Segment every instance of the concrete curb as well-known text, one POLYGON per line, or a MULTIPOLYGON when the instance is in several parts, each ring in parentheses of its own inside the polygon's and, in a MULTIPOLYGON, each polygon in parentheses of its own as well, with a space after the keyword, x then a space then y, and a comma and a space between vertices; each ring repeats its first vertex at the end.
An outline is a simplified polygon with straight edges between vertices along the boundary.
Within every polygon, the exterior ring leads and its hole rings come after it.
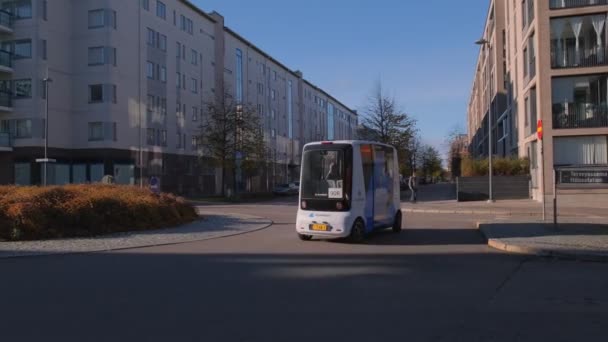
POLYGON ((542 257, 565 259, 585 261, 604 262, 608 262, 608 254, 603 254, 591 253, 579 250, 557 250, 549 248, 526 246, 505 242, 499 239, 489 238, 483 227, 489 223, 485 222, 477 222, 477 228, 485 238, 489 247, 509 253, 542 257))
MULTIPOLYGON (((175 241, 163 243, 146 243, 130 246, 124 246, 105 248, 93 248, 86 250, 45 251, 24 253, 22 254, 18 251, 13 252, 14 254, 3 255, 0 252, 0 260, 23 258, 29 258, 49 256, 60 256, 99 253, 126 250, 133 250, 145 248, 167 246, 184 244, 221 239, 257 232, 271 227, 274 223, 273 221, 267 218, 250 215, 240 215, 238 216, 261 220, 260 225, 252 229, 216 235, 211 235, 207 237, 189 240, 175 241)), ((101 239, 107 238, 113 236, 127 235, 132 233, 127 232, 113 235, 97 237, 101 239)), ((166 230, 165 228, 158 231, 166 230)), ((138 232, 131 232, 135 234, 138 232)), ((151 232, 155 231, 147 231, 151 232)), ((70 240, 74 239, 66 239, 70 240)))

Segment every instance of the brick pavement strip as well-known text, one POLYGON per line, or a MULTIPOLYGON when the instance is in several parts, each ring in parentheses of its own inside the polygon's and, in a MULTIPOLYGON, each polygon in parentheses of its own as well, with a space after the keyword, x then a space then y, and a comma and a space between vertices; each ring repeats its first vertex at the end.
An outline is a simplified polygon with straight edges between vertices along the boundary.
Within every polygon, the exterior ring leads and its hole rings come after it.
POLYGON ((199 214, 204 215, 204 219, 180 227, 149 231, 130 232, 97 237, 15 242, 0 242, 0 259, 5 258, 95 252, 175 244, 199 241, 238 235, 263 229, 272 225, 272 221, 265 218, 249 215, 238 214, 207 209, 199 210, 199 214))
POLYGON ((608 262, 608 226, 605 221, 600 223, 582 223, 568 222, 561 224, 555 229, 552 224, 533 222, 506 222, 478 222, 478 228, 487 240, 490 247, 511 253, 563 258, 591 261, 603 261, 608 262))

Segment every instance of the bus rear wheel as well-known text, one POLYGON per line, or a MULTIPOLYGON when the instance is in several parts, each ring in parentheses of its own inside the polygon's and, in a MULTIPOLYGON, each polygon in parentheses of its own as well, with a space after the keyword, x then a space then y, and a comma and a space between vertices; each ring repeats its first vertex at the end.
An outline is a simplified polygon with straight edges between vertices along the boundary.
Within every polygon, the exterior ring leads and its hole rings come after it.
POLYGON ((298 234, 299 239, 303 241, 308 241, 312 240, 313 236, 312 235, 298 234))
POLYGON ((400 233, 402 230, 402 213, 399 211, 398 211, 395 216, 395 220, 393 224, 392 231, 395 233, 400 233))
POLYGON ((352 228, 350 236, 350 240, 354 243, 360 243, 364 242, 366 236, 365 233, 365 226, 363 222, 359 219, 357 220, 356 220, 352 228))

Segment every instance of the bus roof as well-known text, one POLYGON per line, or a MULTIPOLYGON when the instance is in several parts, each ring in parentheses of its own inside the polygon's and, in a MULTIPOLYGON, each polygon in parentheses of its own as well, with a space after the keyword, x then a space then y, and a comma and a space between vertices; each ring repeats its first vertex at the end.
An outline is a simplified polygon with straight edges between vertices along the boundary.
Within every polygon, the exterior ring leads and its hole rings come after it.
POLYGON ((394 146, 377 142, 361 140, 340 140, 338 141, 324 141, 307 143, 304 147, 308 146, 329 145, 333 144, 352 145, 376 145, 394 148, 394 146))

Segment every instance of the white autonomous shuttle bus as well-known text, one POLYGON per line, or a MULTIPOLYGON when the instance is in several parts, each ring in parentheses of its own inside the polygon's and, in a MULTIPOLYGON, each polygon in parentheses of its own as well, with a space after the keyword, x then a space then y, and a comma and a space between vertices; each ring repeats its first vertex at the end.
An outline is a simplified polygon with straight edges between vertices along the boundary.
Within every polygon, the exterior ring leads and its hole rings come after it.
POLYGON ((400 189, 397 153, 394 147, 378 143, 362 141, 336 141, 305 144, 302 158, 299 206, 297 217, 296 230, 301 240, 310 240, 314 237, 326 239, 350 237, 355 242, 361 242, 366 235, 374 230, 392 227, 393 231, 400 232, 402 225, 402 215, 400 207, 400 189))

